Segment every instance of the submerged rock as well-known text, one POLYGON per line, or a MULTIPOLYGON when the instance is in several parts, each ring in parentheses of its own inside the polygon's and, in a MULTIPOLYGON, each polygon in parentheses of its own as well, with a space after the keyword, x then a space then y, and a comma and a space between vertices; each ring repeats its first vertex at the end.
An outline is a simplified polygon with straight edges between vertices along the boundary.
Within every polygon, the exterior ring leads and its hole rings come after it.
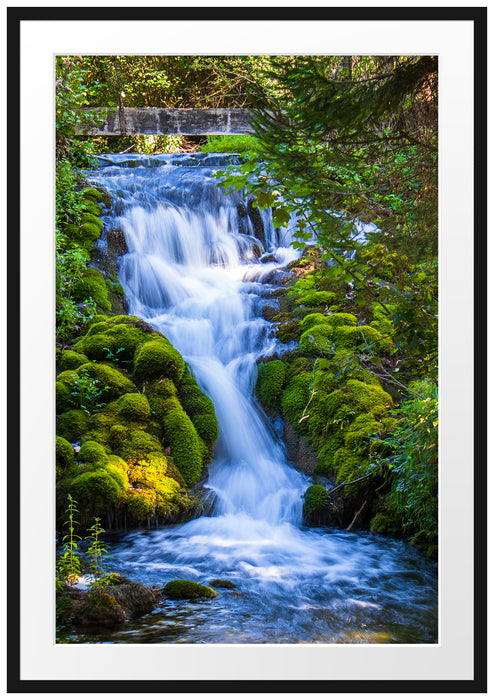
POLYGON ((157 604, 157 600, 153 591, 143 584, 132 582, 106 587, 105 591, 115 599, 118 604, 122 607, 129 616, 134 616, 148 613, 152 611, 157 604))
POLYGON ((169 598, 173 600, 190 600, 202 598, 216 598, 217 592, 213 589, 193 581, 185 580, 171 580, 163 587, 162 592, 169 598))

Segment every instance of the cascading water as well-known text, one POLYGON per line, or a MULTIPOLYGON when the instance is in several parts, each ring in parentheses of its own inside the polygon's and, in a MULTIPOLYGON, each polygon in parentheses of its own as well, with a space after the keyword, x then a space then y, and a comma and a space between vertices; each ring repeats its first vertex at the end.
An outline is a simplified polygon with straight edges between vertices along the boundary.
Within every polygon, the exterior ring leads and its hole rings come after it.
MULTIPOLYGON (((122 257, 119 277, 129 304, 129 314, 141 317, 163 333, 182 354, 204 392, 212 398, 221 431, 207 485, 215 500, 212 514, 175 527, 157 531, 130 534, 111 542, 112 568, 150 585, 162 585, 172 578, 186 578, 208 583, 213 577, 231 580, 238 586, 237 595, 226 591, 207 603, 165 603, 160 610, 104 638, 116 642, 290 643, 437 642, 437 567, 408 545, 370 534, 347 533, 330 528, 311 530, 302 526, 302 497, 309 480, 287 463, 282 444, 252 397, 257 361, 280 350, 271 325, 260 315, 279 269, 296 257, 287 232, 274 231, 268 217, 264 216, 264 242, 259 241, 260 229, 254 227, 239 194, 224 195, 212 175, 215 168, 230 161, 231 157, 196 154, 152 157, 104 156, 103 167, 91 175, 93 183, 106 187, 115 204, 106 225, 123 229, 129 252, 122 257), (274 254, 262 263, 263 244, 274 254)), ((69 641, 94 641, 102 636, 76 636, 69 641)))

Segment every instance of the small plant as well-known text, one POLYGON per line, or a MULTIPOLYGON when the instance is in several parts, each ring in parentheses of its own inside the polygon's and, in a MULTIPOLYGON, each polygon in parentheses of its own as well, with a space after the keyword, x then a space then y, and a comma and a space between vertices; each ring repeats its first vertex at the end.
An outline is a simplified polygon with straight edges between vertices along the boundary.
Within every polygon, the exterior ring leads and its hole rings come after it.
POLYGON ((101 526, 99 517, 95 517, 94 523, 89 530, 90 534, 91 545, 88 550, 88 554, 90 559, 90 568, 94 578, 94 582, 93 586, 97 589, 99 589, 101 585, 101 580, 107 575, 103 568, 103 561, 104 555, 108 553, 100 537, 105 531, 101 526))
POLYGON ((66 511, 68 520, 63 524, 68 527, 68 531, 63 538, 64 545, 63 552, 58 564, 57 573, 57 589, 60 590, 65 583, 72 584, 79 578, 81 571, 81 567, 79 558, 76 553, 78 546, 76 541, 82 539, 75 532, 75 526, 79 524, 75 518, 78 512, 77 503, 69 493, 68 498, 69 502, 66 511))
POLYGON ((106 386, 102 389, 99 384, 97 379, 91 378, 85 369, 83 369, 74 383, 71 392, 72 402, 75 407, 81 409, 88 415, 97 408, 105 405, 98 400, 102 393, 110 387, 106 386))

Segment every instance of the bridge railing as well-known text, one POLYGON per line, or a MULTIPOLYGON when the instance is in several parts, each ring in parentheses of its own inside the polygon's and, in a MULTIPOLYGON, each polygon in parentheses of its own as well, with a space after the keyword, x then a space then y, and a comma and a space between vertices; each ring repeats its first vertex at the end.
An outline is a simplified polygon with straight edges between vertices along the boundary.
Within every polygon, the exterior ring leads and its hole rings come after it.
POLYGON ((145 135, 202 135, 245 134, 252 133, 249 110, 238 108, 200 109, 190 108, 138 108, 126 107, 112 110, 104 108, 87 108, 88 119, 80 121, 76 128, 76 134, 98 135, 105 136, 128 134, 145 135))

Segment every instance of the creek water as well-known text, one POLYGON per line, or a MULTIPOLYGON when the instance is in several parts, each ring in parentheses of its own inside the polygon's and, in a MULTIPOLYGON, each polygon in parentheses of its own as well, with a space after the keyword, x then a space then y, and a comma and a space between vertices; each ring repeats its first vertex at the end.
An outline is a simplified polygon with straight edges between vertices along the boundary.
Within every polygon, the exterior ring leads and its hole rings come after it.
POLYGON ((298 255, 291 246, 290 230, 274 230, 267 212, 254 216, 238 192, 227 195, 215 184, 214 171, 234 161, 236 156, 172 154, 160 156, 111 155, 101 158, 101 167, 89 175, 92 183, 105 187, 113 199, 112 212, 106 217, 105 226, 123 229, 129 251, 121 258, 119 277, 129 304, 129 313, 143 318, 169 338, 183 356, 204 392, 213 400, 221 432, 206 486, 214 504, 211 514, 174 527, 106 537, 112 569, 148 585, 162 586, 170 579, 185 578, 207 584, 211 579, 227 579, 238 586, 233 590, 220 589, 217 598, 200 602, 166 601, 150 615, 129 621, 115 632, 87 631, 67 635, 66 642, 171 643, 437 643, 437 565, 406 543, 367 533, 350 533, 332 528, 307 528, 302 525, 303 494, 311 481, 288 463, 276 426, 271 425, 252 396, 258 360, 281 351, 272 326, 261 314, 275 287, 281 270, 298 255))

